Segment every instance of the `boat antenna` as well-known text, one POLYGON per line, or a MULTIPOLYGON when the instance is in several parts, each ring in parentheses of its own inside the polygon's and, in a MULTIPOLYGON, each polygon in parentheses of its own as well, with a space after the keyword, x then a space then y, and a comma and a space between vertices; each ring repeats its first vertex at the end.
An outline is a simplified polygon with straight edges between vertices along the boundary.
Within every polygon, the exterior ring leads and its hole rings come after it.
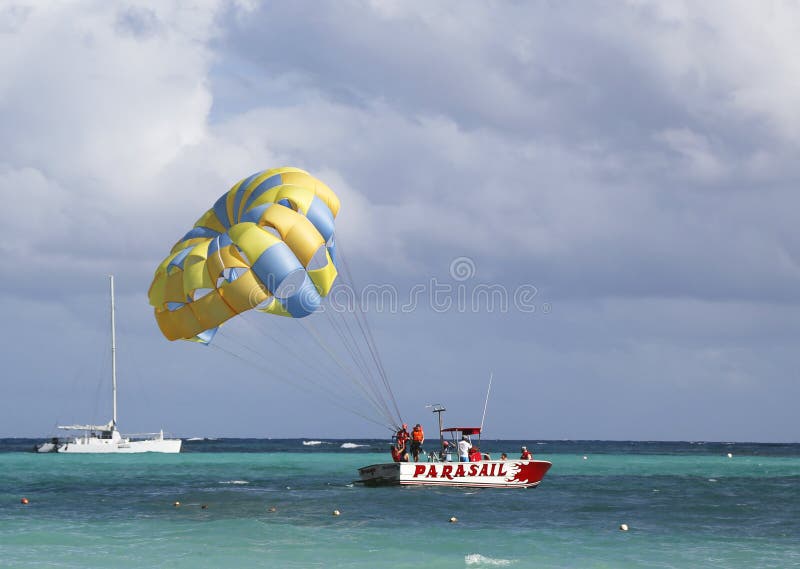
POLYGON ((483 429, 488 403, 492 382, 493 376, 493 372, 490 371, 490 375, 488 387, 485 402, 482 419, 480 427, 482 433, 483 429))
POLYGON ((109 274, 110 284, 110 299, 111 331, 111 360, 112 382, 112 401, 113 399, 112 427, 116 427, 117 421, 117 392, 116 369, 116 356, 115 333, 115 315, 114 292, 114 276, 109 274))
POLYGON ((426 405, 426 408, 431 408, 434 410, 431 412, 438 414, 440 444, 440 448, 444 448, 443 428, 442 413, 447 409, 441 404, 432 404, 426 405))

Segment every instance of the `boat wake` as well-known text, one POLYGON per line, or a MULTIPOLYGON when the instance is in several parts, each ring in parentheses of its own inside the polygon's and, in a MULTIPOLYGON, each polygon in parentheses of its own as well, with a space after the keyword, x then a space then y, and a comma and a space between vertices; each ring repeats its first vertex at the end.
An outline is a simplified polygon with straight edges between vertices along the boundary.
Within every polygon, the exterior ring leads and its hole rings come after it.
POLYGON ((476 554, 471 554, 465 555, 465 565, 470 566, 508 566, 515 562, 514 560, 500 559, 495 559, 475 553, 476 554))

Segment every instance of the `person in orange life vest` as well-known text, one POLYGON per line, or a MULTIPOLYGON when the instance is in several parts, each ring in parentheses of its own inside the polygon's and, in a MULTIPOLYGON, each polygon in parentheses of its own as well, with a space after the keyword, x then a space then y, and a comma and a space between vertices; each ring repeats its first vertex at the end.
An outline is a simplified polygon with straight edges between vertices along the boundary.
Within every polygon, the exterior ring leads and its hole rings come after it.
POLYGON ((411 436, 411 453, 413 457, 414 462, 418 462, 419 456, 424 439, 424 433, 423 429, 420 424, 416 424, 412 431, 411 436))
POLYGON ((477 462, 482 460, 482 455, 479 448, 475 446, 474 446, 470 449, 469 460, 471 462, 477 462))
POLYGON ((521 454, 520 459, 525 460, 529 460, 533 459, 533 455, 525 446, 521 446, 521 454))

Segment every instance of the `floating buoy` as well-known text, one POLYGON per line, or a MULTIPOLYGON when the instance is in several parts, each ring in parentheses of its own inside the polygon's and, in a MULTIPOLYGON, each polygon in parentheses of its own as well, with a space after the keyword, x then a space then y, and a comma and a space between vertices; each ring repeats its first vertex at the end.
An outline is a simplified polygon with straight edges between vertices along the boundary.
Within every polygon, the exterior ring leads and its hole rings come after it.
POLYGON ((582 458, 584 459, 582 460, 587 460, 588 458, 588 457, 584 455, 582 458))
POLYGON ((178 501, 175 501, 173 505, 174 507, 178 507, 182 504, 178 501))
POLYGON ((208 509, 208 505, 206 504, 202 504, 201 507, 201 509, 208 509))
POLYGON ((338 510, 333 510, 332 515, 334 516, 338 516, 340 515, 340 511, 338 510))
POLYGON ((22 499, 21 497, 20 503, 24 505, 28 505, 29 503, 29 502, 28 498, 24 497, 22 499))
POLYGON ((629 530, 629 526, 626 524, 624 523, 619 526, 620 531, 627 531, 629 530))
POLYGON ((727 457, 730 458, 734 457, 733 456, 733 454, 729 452, 728 454, 727 452, 727 457))
POLYGON ((277 511, 277 508, 273 506, 268 509, 268 511, 271 513, 273 513, 277 511))
POLYGON ((455 523, 459 520, 454 516, 451 516, 449 520, 450 523, 455 523))

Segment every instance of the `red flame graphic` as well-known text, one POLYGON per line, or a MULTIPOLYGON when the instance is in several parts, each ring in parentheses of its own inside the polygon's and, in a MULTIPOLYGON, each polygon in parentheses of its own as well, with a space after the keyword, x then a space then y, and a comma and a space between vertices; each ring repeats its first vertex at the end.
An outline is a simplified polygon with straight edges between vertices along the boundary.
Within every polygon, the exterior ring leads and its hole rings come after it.
POLYGON ((524 484, 534 484, 541 481, 550 465, 545 462, 531 462, 518 462, 512 465, 512 477, 505 480, 508 482, 518 482, 524 484))

